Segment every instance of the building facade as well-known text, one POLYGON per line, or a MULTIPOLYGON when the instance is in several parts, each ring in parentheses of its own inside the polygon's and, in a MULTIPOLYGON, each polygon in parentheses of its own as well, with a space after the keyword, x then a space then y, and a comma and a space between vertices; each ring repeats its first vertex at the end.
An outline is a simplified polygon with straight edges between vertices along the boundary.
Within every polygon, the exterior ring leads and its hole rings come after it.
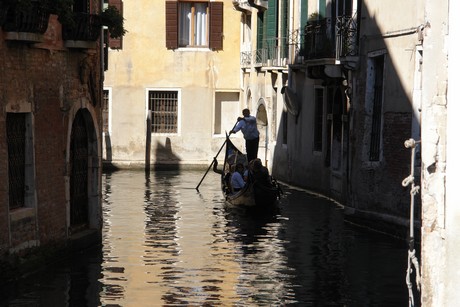
POLYGON ((421 270, 420 283, 407 284, 411 295, 421 286, 421 305, 444 306, 455 304, 459 298, 455 287, 458 276, 458 198, 457 188, 459 163, 455 162, 460 147, 456 145, 457 118, 458 108, 455 100, 457 96, 458 63, 454 43, 460 33, 459 21, 454 16, 459 6, 452 1, 411 1, 390 3, 379 1, 301 1, 240 1, 232 2, 242 15, 241 67, 243 96, 251 110, 257 112, 260 106, 267 118, 258 120, 267 125, 266 160, 277 178, 325 195, 344 204, 348 218, 361 217, 360 223, 367 219, 374 228, 381 228, 381 223, 403 227, 393 227, 396 234, 409 237, 409 272, 417 273, 414 241, 421 243, 421 270))
POLYGON ((347 205, 353 214, 387 219, 393 223, 405 224, 408 216, 409 192, 401 183, 410 171, 410 151, 403 145, 408 138, 420 139, 420 122, 419 118, 421 66, 424 17, 424 6, 415 2, 401 4, 401 8, 414 11, 409 17, 397 18, 380 3, 360 1, 302 1, 269 1, 233 1, 235 8, 241 12, 242 20, 241 24, 242 32, 240 61, 243 96, 253 113, 257 113, 263 137, 260 146, 259 157, 264 158, 275 176, 279 179, 320 193, 347 205))
POLYGON ((80 30, 63 26, 51 9, 40 2, 31 2, 30 7, 21 8, 10 2, 0 1, 0 94, 0 207, 0 257, 2 265, 19 255, 23 256, 38 249, 66 248, 79 237, 94 242, 100 241, 102 222, 101 197, 101 126, 102 120, 101 105, 102 99, 101 26, 91 21, 101 12, 102 6, 99 1, 83 1, 70 13, 78 24, 80 30))
POLYGON ((145 165, 153 167, 209 164, 225 139, 225 133, 231 130, 242 110, 239 65, 239 27, 240 17, 229 1, 140 1, 123 2, 123 13, 126 20, 127 35, 123 39, 123 44, 109 48, 109 66, 105 75, 104 90, 107 103, 107 119, 104 131, 104 160, 118 167, 145 165), (144 13, 139 15, 139 7, 144 13))

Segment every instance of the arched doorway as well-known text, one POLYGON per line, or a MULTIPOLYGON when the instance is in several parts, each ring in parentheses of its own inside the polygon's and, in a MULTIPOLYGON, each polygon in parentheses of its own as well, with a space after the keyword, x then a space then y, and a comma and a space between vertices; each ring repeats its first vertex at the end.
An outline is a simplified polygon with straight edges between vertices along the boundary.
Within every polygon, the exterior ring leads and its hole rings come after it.
POLYGON ((97 186, 99 169, 97 161, 97 140, 93 121, 91 115, 87 109, 80 109, 75 116, 72 125, 69 148, 69 166, 70 222, 70 234, 75 233, 91 227, 94 221, 93 215, 95 204, 100 203, 94 197, 92 192, 97 186))
POLYGON ((268 118, 266 108, 262 97, 258 102, 257 113, 256 111, 257 124, 260 135, 258 156, 262 161, 267 166, 268 154, 268 135, 269 137, 268 128, 268 118))

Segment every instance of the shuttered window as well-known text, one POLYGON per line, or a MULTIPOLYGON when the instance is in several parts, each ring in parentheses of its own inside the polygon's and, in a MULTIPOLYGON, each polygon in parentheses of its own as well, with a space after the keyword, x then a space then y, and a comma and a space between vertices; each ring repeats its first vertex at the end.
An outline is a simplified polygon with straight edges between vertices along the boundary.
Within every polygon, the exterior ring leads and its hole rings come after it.
POLYGON ((166 24, 165 28, 166 32, 166 48, 171 49, 176 49, 180 47, 207 47, 213 50, 223 50, 223 2, 193 1, 166 1, 166 24))
MULTIPOLYGON (((122 44, 123 40, 122 37, 117 38, 113 38, 108 35, 108 44, 111 49, 118 49, 118 50, 122 49, 122 44)), ((117 8, 121 15, 123 16, 123 4, 122 0, 109 0, 109 6, 113 6, 117 8)))

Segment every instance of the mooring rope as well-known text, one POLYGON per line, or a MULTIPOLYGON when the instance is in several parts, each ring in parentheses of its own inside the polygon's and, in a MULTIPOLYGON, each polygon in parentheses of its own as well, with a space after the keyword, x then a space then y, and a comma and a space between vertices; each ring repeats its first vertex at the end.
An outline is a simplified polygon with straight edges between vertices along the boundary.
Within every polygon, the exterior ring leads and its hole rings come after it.
POLYGON ((409 307, 415 306, 411 280, 412 266, 413 265, 415 269, 415 274, 417 290, 420 292, 421 285, 419 264, 416 255, 416 251, 414 247, 414 202, 415 196, 420 190, 420 186, 415 185, 414 169, 415 169, 415 154, 416 146, 421 142, 413 140, 412 138, 404 142, 405 147, 411 149, 411 174, 402 181, 402 185, 405 187, 411 184, 410 196, 411 194, 410 211, 410 234, 409 239, 408 262, 408 266, 406 272, 406 282, 408 290, 409 296, 409 307))

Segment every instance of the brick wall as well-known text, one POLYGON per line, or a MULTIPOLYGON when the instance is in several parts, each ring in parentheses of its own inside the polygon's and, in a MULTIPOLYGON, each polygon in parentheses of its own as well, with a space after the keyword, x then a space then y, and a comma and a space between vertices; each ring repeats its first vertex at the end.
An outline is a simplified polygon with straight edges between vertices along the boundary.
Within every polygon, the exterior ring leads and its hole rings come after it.
POLYGON ((66 243, 67 238, 67 229, 66 176, 69 172, 66 159, 69 131, 69 124, 72 120, 71 108, 79 108, 83 101, 90 101, 89 105, 98 118, 93 124, 99 126, 101 113, 99 96, 91 95, 91 91, 99 95, 103 89, 89 87, 100 87, 101 82, 99 50, 73 49, 62 48, 63 44, 52 43, 48 49, 45 43, 39 47, 20 41, 6 41, 0 36, 0 105, 0 248, 0 260, 10 252, 22 250, 38 245, 42 246, 66 243), (8 207, 8 156, 6 142, 6 111, 32 112, 33 116, 33 131, 35 170, 35 182, 36 200, 35 207, 10 211, 8 207), (92 83, 81 81, 82 62, 89 67, 92 83))

